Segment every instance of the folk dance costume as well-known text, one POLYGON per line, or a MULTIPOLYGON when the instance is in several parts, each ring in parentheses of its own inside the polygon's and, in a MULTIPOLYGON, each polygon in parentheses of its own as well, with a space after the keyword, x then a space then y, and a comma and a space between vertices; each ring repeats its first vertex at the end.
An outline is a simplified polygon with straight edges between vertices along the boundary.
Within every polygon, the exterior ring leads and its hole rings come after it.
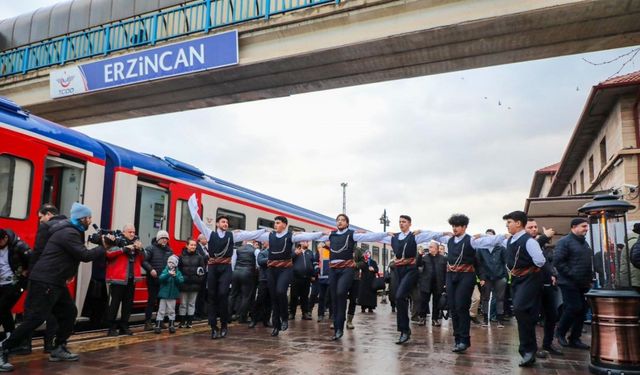
POLYGON ((529 366, 535 362, 537 347, 535 328, 539 311, 540 296, 543 286, 543 274, 540 269, 545 263, 545 258, 537 241, 527 234, 524 229, 509 238, 507 242, 507 266, 512 278, 512 289, 513 309, 517 320, 520 345, 519 351, 523 359, 519 366, 529 366))
POLYGON ((381 242, 391 244, 395 257, 395 267, 393 271, 395 274, 397 282, 397 287, 395 296, 397 311, 397 329, 401 334, 399 339, 395 344, 402 344, 409 340, 411 335, 408 306, 409 306, 408 299, 410 293, 417 283, 418 278, 417 257, 417 244, 443 238, 443 232, 421 231, 418 235, 414 235, 410 230, 405 233, 401 232, 392 236, 388 236, 381 242))
POLYGON ((329 276, 332 308, 334 319, 334 334, 331 339, 334 340, 340 339, 343 335, 346 316, 347 302, 347 295, 354 281, 355 271, 356 264, 354 260, 354 250, 356 242, 378 242, 383 240, 387 235, 387 233, 357 233, 350 229, 346 228, 342 230, 332 231, 330 235, 320 238, 319 241, 330 241, 330 271, 329 276))
POLYGON ((321 232, 301 233, 293 234, 287 230, 280 233, 275 232, 262 234, 257 240, 261 242, 269 241, 267 268, 267 279, 272 305, 272 321, 273 327, 272 336, 277 336, 281 330, 284 331, 288 329, 288 305, 287 292, 292 279, 292 268, 293 264, 292 259, 294 255, 294 243, 304 241, 315 241, 323 235, 321 232))
POLYGON ((449 311, 452 320, 455 342, 453 352, 462 353, 471 345, 470 338, 470 317, 469 312, 473 290, 476 283, 476 248, 487 248, 492 247, 504 241, 504 235, 487 236, 474 239, 468 233, 459 236, 449 238, 448 243, 446 287, 448 297, 449 311))

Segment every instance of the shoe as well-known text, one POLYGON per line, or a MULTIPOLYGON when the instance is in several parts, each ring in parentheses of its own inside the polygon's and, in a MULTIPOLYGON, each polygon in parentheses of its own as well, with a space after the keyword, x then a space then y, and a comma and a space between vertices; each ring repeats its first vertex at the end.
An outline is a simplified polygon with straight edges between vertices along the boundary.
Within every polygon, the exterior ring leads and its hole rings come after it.
POLYGON ((529 352, 524 354, 522 359, 520 363, 519 362, 519 367, 528 367, 532 366, 535 362, 536 358, 536 356, 534 352, 529 352))
POLYGON ((168 329, 170 334, 174 334, 176 331, 175 325, 173 324, 175 324, 173 320, 170 320, 168 329))
POLYGON ((311 313, 304 313, 302 317, 303 320, 312 320, 312 318, 311 313))
POLYGON ((278 336, 279 335, 279 331, 281 331, 277 328, 273 328, 272 333, 271 331, 271 336, 274 337, 278 336))
POLYGON ((193 317, 192 316, 188 316, 187 319, 185 327, 189 329, 192 328, 193 321, 193 317))
POLYGON ((178 319, 179 323, 178 328, 184 328, 186 324, 186 321, 184 316, 178 316, 178 319))
POLYGON ((504 323, 501 319, 497 319, 497 327, 500 328, 504 328, 504 323))
POLYGON ((564 347, 568 347, 569 345, 569 344, 565 337, 558 334, 556 334, 556 338, 559 344, 564 347))
POLYGON ((483 327, 488 327, 489 325, 489 320, 486 315, 485 317, 484 315, 481 325, 483 327))
POLYGON ((481 323, 478 319, 477 317, 470 317, 470 321, 474 324, 477 325, 481 325, 481 323))
POLYGON ((341 336, 342 338, 344 333, 343 330, 337 329, 334 334, 331 338, 332 341, 340 340, 341 336))
POLYGON ((536 354, 536 357, 542 359, 548 358, 549 356, 549 352, 545 350, 538 350, 536 354))
POLYGON ((352 315, 348 315, 347 319, 346 328, 349 329, 353 329, 356 327, 353 324, 353 320, 354 316, 352 315))
POLYGON ((331 323, 329 328, 331 329, 335 329, 334 323, 333 322, 331 323))
POLYGON ((28 355, 32 353, 32 348, 30 344, 25 344, 14 348, 10 350, 10 354, 15 355, 28 355))
POLYGON ((119 331, 119 335, 125 335, 132 336, 134 334, 132 330, 127 327, 128 328, 121 328, 119 331))
POLYGON ((413 322, 418 322, 420 321, 420 317, 418 316, 412 316, 410 320, 413 322))
POLYGON ((579 349, 586 350, 590 349, 590 346, 584 343, 580 340, 578 339, 579 340, 574 340, 570 341, 568 346, 574 348, 579 349))
POLYGON ((401 345, 409 341, 411 335, 410 331, 406 332, 402 332, 397 342, 396 343, 397 345, 401 345))
POLYGON ((558 355, 564 355, 564 354, 560 348, 552 344, 548 345, 543 345, 543 350, 551 354, 558 355))
POLYGON ((113 329, 109 329, 107 333, 107 337, 114 337, 118 336, 118 330, 111 328, 113 329))
POLYGON ((250 328, 251 329, 256 327, 257 323, 255 320, 251 320, 250 324, 249 322, 248 328, 250 328))
POLYGON ((14 370, 14 366, 9 363, 9 358, 8 360, 9 355, 7 351, 3 350, 0 354, 0 372, 10 372, 14 370))
POLYGON ((154 329, 154 325, 152 321, 151 320, 147 320, 149 321, 146 321, 144 327, 144 331, 150 331, 154 329))
POLYGON ((432 320, 432 326, 435 327, 440 327, 441 325, 441 320, 439 319, 435 320, 432 320))
POLYGON ((43 348, 44 353, 51 353, 55 348, 54 344, 53 343, 53 338, 51 337, 45 337, 44 342, 44 350, 43 348))
POLYGON ((281 329, 282 331, 286 331, 288 328, 288 320, 287 322, 286 320, 281 323, 281 329))
POLYGON ((71 353, 66 347, 66 345, 58 345, 49 355, 49 362, 72 361, 77 361, 79 358, 79 354, 71 353))
POLYGON ((159 334, 161 333, 162 325, 160 321, 156 321, 156 323, 153 330, 155 334, 159 334))
POLYGON ((225 326, 221 328, 220 333, 220 338, 225 338, 227 336, 228 332, 228 330, 226 326, 225 326))
POLYGON ((369 308, 368 311, 370 313, 374 313, 374 310, 371 308, 369 308))
POLYGON ((420 326, 426 326, 426 319, 427 318, 424 317, 420 318, 420 319, 417 324, 420 326))
POLYGON ((219 338, 219 332, 217 327, 213 327, 211 330, 211 339, 214 340, 219 338))
POLYGON ((454 348, 452 351, 456 353, 461 353, 465 352, 468 348, 468 347, 466 344, 462 343, 458 343, 454 348))

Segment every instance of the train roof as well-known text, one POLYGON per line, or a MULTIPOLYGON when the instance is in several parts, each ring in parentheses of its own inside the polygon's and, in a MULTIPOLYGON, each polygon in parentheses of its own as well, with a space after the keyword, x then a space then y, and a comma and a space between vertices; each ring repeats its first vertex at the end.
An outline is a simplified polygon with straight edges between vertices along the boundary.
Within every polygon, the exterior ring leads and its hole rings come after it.
MULTIPOLYGON (((255 191, 206 174, 196 167, 169 157, 164 157, 136 152, 112 144, 107 142, 99 141, 104 147, 114 167, 119 167, 132 170, 146 171, 161 175, 170 177, 225 194, 282 211, 329 226, 335 226, 335 220, 330 217, 255 191)), ((352 227, 356 230, 361 228, 352 227)))
POLYGON ((0 122, 4 126, 8 126, 21 133, 40 139, 44 139, 89 155, 103 160, 107 157, 101 145, 94 139, 82 133, 75 131, 29 113, 12 101, 6 98, 0 97, 0 122))

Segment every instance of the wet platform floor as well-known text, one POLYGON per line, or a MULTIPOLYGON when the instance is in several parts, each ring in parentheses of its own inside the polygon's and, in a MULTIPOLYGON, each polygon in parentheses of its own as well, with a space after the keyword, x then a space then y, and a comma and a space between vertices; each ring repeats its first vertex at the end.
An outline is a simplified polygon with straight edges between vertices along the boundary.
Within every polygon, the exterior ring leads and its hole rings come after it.
MULTIPOLYGON (((340 342, 329 341, 331 333, 328 322, 302 321, 298 318, 290 324, 290 329, 276 338, 270 336, 271 329, 260 326, 249 330, 246 325, 233 324, 226 339, 210 340, 208 328, 203 323, 191 329, 181 329, 172 336, 165 330, 159 335, 148 332, 139 332, 129 337, 87 339, 73 342, 68 347, 81 355, 79 362, 50 363, 39 348, 27 356, 11 356, 15 368, 14 374, 160 375, 223 374, 329 374, 333 375, 360 374, 495 374, 588 374, 589 351, 565 348, 565 355, 538 360, 534 367, 526 369, 518 368, 519 356, 517 352, 518 340, 514 319, 502 329, 495 326, 488 328, 472 327, 472 347, 464 354, 451 353, 452 341, 450 322, 445 320, 442 327, 422 327, 412 324, 412 341, 402 346, 394 345, 398 335, 395 328, 395 314, 391 313, 389 305, 380 305, 375 313, 356 313, 355 330, 348 330, 340 342)), ((589 335, 583 335, 583 342, 590 342, 589 335)), ((538 327, 539 343, 542 332, 538 327)))

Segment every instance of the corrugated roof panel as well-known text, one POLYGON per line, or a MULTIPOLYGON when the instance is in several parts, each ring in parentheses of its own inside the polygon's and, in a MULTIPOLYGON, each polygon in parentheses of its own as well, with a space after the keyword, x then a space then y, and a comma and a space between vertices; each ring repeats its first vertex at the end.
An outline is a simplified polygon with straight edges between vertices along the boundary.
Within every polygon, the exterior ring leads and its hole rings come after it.
POLYGON ((69 30, 81 30, 85 29, 89 27, 89 21, 91 4, 91 0, 74 0, 71 5, 69 21, 69 30))
POLYGON ((8 19, 0 21, 0 50, 6 50, 12 48, 12 38, 13 30, 16 18, 11 18, 13 19, 8 19))
POLYGON ((49 31, 50 17, 53 6, 39 8, 34 14, 31 22, 30 37, 30 41, 31 43, 43 40, 49 38, 49 31))
POLYGON ((69 25, 70 9, 73 2, 64 2, 62 3, 55 4, 51 12, 49 27, 49 36, 52 37, 63 35, 69 32, 69 25))
POLYGON ((90 27, 93 27, 105 24, 111 22, 111 18, 113 6, 112 0, 103 0, 99 1, 93 1, 91 7, 90 16, 89 21, 90 27))
POLYGON ((34 13, 29 13, 18 16, 15 22, 12 37, 12 46, 18 46, 28 44, 30 40, 31 20, 34 13))
POLYGON ((135 0, 134 3, 134 12, 135 14, 139 14, 151 12, 158 9, 159 7, 158 0, 135 0))
POLYGON ((132 17, 135 15, 134 10, 134 1, 128 0, 113 0, 112 15, 112 20, 115 21, 124 19, 132 17))

